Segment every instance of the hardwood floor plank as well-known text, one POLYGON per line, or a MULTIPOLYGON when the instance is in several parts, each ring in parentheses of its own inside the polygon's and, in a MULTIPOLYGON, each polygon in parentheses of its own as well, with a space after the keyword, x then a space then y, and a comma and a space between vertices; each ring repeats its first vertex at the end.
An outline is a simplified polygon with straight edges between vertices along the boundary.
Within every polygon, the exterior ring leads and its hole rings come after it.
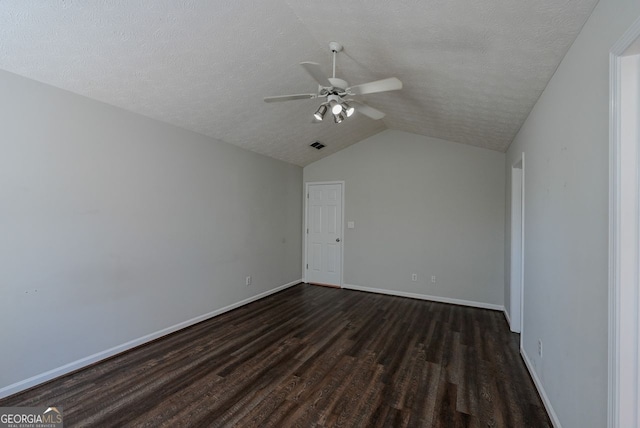
POLYGON ((369 352, 367 356, 356 361, 357 365, 354 368, 353 374, 350 378, 348 382, 344 382, 344 387, 340 395, 335 394, 333 398, 333 402, 329 412, 325 413, 319 422, 326 426, 344 426, 345 421, 349 419, 349 415, 356 414, 362 397, 362 391, 365 391, 368 386, 371 379, 376 376, 377 367, 381 367, 376 362, 375 353, 369 352))
POLYGON ((407 400, 412 409, 410 421, 410 426, 429 427, 432 425, 436 408, 436 398, 441 377, 441 366, 425 360, 422 366, 422 370, 420 376, 420 381, 415 395, 412 400, 407 400))
POLYGON ((0 400, 0 406, 57 405, 63 407, 66 426, 200 427, 230 426, 245 427, 489 427, 552 427, 519 353, 518 336, 510 332, 501 312, 362 292, 305 285, 298 285, 24 392, 0 400))
MULTIPOLYGON (((414 373, 414 369, 419 352, 419 348, 416 345, 417 337, 414 337, 407 348, 407 351, 402 353, 402 359, 395 370, 390 373, 392 388, 392 392, 387 403, 392 407, 401 410, 406 406, 404 405, 405 397, 409 390, 409 383, 416 378, 411 378, 414 373)), ((383 382, 386 380, 383 377, 383 382)))
POLYGON ((290 375, 286 380, 282 382, 280 386, 270 393, 252 409, 236 422, 234 426, 246 428, 266 425, 270 417, 276 412, 283 409, 283 406, 292 405, 294 403, 285 401, 287 396, 297 385, 300 381, 300 378, 294 375, 290 375))
POLYGON ((461 354, 461 361, 460 376, 458 384, 458 391, 456 409, 461 412, 472 415, 479 414, 479 394, 478 389, 477 360, 477 356, 474 348, 470 346, 462 345, 460 350, 461 354))

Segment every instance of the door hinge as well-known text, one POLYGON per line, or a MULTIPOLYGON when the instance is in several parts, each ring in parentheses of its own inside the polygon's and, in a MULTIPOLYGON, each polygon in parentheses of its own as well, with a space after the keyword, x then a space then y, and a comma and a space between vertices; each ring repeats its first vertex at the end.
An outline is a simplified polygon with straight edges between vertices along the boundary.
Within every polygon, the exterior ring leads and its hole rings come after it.
POLYGON ((308 269, 308 264, 306 264, 306 269, 308 269))
POLYGON ((309 229, 307 227, 306 231, 307 235, 309 233, 309 229))
POLYGON ((309 193, 307 193, 307 199, 309 199, 309 193))

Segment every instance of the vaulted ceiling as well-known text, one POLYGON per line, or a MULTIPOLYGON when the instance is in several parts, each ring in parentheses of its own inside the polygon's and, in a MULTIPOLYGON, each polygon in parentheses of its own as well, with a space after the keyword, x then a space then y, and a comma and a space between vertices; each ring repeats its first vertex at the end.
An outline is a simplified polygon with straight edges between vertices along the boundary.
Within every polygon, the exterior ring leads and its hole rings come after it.
POLYGON ((0 68, 291 163, 303 166, 386 129, 396 129, 505 152, 598 0, 546 0, 524 1, 502 0, 357 0, 344 1, 270 0, 223 0, 73 1, 5 0, 0 3, 0 68), (315 125, 310 119, 321 101, 314 99, 265 104, 264 96, 315 92, 318 84, 297 64, 303 61, 319 62, 327 75, 331 74, 331 54, 327 44, 334 40, 344 44, 344 51, 338 54, 336 75, 353 85, 393 76, 403 81, 403 90, 363 96, 359 99, 388 114, 378 122, 358 114, 337 125, 329 119, 315 125), (308 145, 317 139, 328 146, 319 152, 308 145))

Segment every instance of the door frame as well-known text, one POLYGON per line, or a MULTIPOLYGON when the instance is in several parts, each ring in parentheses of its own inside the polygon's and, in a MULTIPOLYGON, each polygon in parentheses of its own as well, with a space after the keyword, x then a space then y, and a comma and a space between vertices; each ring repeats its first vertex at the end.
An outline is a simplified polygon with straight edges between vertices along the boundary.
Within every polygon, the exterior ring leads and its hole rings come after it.
POLYGON ((307 278, 307 269, 308 245, 307 240, 308 236, 307 232, 308 224, 308 198, 310 186, 317 185, 341 185, 341 228, 341 242, 340 273, 340 282, 339 287, 342 288, 344 283, 344 247, 345 239, 344 235, 345 225, 345 181, 321 181, 319 182, 305 182, 303 198, 304 211, 303 234, 303 262, 302 266, 303 276, 303 282, 308 283, 307 278))
POLYGON ((640 36, 640 21, 639 17, 610 50, 609 63, 609 195, 609 336, 608 363, 608 428, 631 427, 640 427, 640 416, 637 411, 640 404, 640 330, 638 315, 640 304, 640 293, 638 289, 640 236, 639 193, 640 159, 621 155, 622 151, 635 150, 639 154, 637 134, 635 140, 626 135, 622 125, 623 109, 622 99, 623 69, 622 59, 629 49, 640 36))
POLYGON ((525 155, 524 151, 512 165, 511 170, 511 211, 510 213, 511 223, 510 270, 510 293, 509 312, 510 329, 515 332, 520 333, 521 343, 522 346, 523 317, 524 297, 524 265, 525 261, 524 254, 524 241, 525 195, 525 155), (519 189, 520 197, 519 215, 520 227, 519 247, 516 253, 514 250, 514 231, 513 227, 514 211, 513 195, 515 190, 513 180, 516 169, 520 171, 519 189), (514 260, 517 260, 520 268, 519 276, 514 282, 513 270, 514 260), (517 318, 514 318, 514 303, 519 306, 518 314, 517 318), (516 293, 519 297, 514 300, 516 293))

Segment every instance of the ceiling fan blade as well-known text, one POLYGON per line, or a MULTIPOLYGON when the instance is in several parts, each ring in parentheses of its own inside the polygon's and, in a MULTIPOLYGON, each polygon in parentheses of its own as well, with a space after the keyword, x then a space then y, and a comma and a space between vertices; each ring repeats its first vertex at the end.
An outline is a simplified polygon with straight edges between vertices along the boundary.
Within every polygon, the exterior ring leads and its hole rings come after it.
POLYGON ((355 105, 357 112, 367 116, 372 119, 377 120, 381 119, 385 117, 385 113, 381 111, 362 103, 352 100, 348 101, 348 102, 355 105))
POLYGON ((274 102, 288 101, 292 100, 307 99, 316 98, 318 94, 296 94, 294 95, 287 95, 277 96, 265 97, 263 101, 269 103, 274 102))
POLYGON ((402 89, 403 86, 401 81, 394 77, 389 78, 354 86, 349 88, 347 88, 347 92, 353 95, 361 95, 402 89))
POLYGON ((332 85, 326 76, 322 71, 318 63, 310 62, 303 62, 299 64, 307 71, 307 72, 320 86, 325 87, 331 87, 332 85))

